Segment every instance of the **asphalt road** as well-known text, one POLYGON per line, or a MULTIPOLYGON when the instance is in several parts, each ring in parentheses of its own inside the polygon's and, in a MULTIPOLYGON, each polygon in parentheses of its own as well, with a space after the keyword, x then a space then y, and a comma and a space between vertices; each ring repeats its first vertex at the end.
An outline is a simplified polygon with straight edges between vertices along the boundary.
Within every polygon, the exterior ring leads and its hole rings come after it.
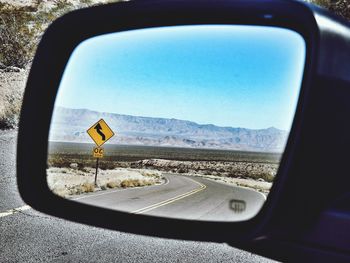
MULTIPOLYGON (((0 217, 0 262, 133 262, 264 262, 272 262, 272 261, 244 251, 236 249, 224 244, 182 241, 141 236, 106 230, 75 223, 53 217, 29 209, 0 217)), ((0 214, 15 208, 21 207, 25 205, 21 199, 17 190, 15 174, 15 154, 16 132, 0 131, 0 214)))
POLYGON ((121 189, 99 192, 82 196, 75 198, 76 201, 92 205, 123 211, 140 214, 139 213, 159 216, 186 219, 206 220, 215 221, 238 221, 250 219, 260 210, 265 199, 264 195, 252 190, 216 182, 200 177, 191 177, 173 174, 165 174, 165 183, 161 185, 157 185, 145 187, 121 189), (235 204, 239 205, 243 203, 244 207, 240 209, 232 209, 229 204, 231 200, 235 200, 235 204))

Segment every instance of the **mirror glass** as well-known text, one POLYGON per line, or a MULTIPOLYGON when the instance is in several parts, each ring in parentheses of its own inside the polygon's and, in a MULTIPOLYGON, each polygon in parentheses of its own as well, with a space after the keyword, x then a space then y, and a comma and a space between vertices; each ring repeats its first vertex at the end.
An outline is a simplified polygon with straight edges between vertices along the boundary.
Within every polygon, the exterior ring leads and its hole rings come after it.
POLYGON ((49 139, 47 179, 49 188, 56 194, 73 201, 131 213, 195 220, 222 221, 238 221, 250 219, 258 213, 266 199, 279 167, 280 162, 292 124, 302 80, 305 61, 305 42, 301 35, 288 29, 275 27, 244 25, 190 25, 142 29, 112 33, 90 38, 77 46, 69 59, 60 84, 51 125, 49 139))

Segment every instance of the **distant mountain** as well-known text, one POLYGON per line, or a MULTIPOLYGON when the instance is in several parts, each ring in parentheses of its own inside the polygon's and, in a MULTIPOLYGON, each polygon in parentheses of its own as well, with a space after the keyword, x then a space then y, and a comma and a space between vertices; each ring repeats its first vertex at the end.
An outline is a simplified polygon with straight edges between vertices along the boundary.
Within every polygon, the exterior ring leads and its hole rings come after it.
POLYGON ((92 142, 86 131, 89 128, 102 117, 117 134, 108 142, 115 144, 147 145, 158 146, 166 146, 204 148, 257 151, 282 152, 287 139, 288 132, 271 127, 266 129, 253 129, 226 127, 221 127, 210 124, 204 125, 189 121, 175 119, 143 117, 110 113, 104 113, 83 109, 74 109, 59 107, 56 106, 51 126, 50 135, 50 140, 55 141, 80 142, 92 142))

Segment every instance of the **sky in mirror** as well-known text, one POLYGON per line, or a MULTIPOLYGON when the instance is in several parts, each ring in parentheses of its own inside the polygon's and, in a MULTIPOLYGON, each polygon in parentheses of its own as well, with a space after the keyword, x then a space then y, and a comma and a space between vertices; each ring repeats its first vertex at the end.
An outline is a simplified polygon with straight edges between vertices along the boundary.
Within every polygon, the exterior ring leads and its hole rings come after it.
POLYGON ((305 42, 299 34, 290 30, 272 27, 227 25, 201 25, 199 26, 183 26, 136 30, 104 35, 86 40, 76 48, 69 61, 60 85, 56 105, 71 108, 87 109, 105 112, 139 116, 173 118, 192 121, 202 124, 214 124, 220 126, 241 127, 255 129, 274 127, 289 131, 298 98, 305 61, 305 42))

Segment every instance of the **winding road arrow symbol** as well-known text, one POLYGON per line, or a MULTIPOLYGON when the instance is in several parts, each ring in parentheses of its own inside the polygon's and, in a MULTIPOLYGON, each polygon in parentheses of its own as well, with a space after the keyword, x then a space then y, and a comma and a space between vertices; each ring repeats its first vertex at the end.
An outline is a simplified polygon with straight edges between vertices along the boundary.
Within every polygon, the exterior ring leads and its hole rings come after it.
POLYGON ((98 147, 102 145, 115 135, 113 131, 103 119, 101 118, 98 122, 94 123, 87 131, 88 134, 98 147))
POLYGON ((100 124, 98 123, 94 128, 96 131, 101 137, 104 142, 105 140, 105 135, 102 131, 102 128, 100 124))

